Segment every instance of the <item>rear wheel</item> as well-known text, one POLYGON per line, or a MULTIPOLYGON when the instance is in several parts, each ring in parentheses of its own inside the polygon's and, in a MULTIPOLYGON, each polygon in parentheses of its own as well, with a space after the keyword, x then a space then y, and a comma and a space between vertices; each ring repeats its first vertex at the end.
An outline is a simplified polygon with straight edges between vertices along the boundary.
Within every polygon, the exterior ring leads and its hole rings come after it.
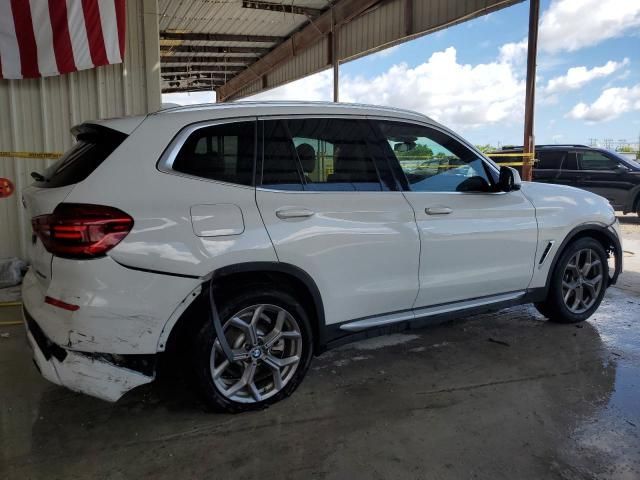
POLYGON ((287 293, 268 287, 253 287, 251 292, 235 294, 221 302, 219 314, 222 321, 224 334, 234 356, 230 361, 224 354, 220 343, 210 322, 206 322, 195 339, 194 358, 198 383, 207 403, 214 409, 233 412, 263 408, 291 394, 302 380, 309 366, 312 354, 312 336, 308 317, 304 309, 295 298, 287 293))
POLYGON ((535 305, 539 312, 552 321, 560 323, 574 323, 586 320, 593 314, 600 304, 606 290, 608 277, 608 266, 607 255, 601 244, 593 238, 582 238, 570 244, 562 254, 552 274, 548 297, 545 301, 535 305))

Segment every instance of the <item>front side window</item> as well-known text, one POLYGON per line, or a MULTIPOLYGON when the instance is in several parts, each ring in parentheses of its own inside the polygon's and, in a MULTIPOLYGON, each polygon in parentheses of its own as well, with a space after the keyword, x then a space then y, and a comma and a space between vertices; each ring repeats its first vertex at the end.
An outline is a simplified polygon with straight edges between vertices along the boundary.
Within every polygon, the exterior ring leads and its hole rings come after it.
POLYGON ((210 126, 198 129, 189 136, 178 153, 172 165, 173 170, 199 177, 243 185, 251 185, 253 181, 255 129, 255 122, 249 121, 210 126))
POLYGON ((411 191, 448 192, 485 192, 492 191, 492 183, 487 173, 483 160, 475 153, 450 136, 438 130, 423 126, 397 122, 381 121, 377 123, 388 143, 389 149, 398 161, 408 180, 411 191))
POLYGON ((619 166, 619 162, 604 155, 598 152, 583 152, 578 154, 579 165, 581 170, 612 170, 619 166))
POLYGON ((308 119, 268 120, 263 122, 263 134, 264 142, 262 174, 262 187, 284 190, 327 191, 379 191, 389 189, 387 182, 380 182, 379 162, 375 160, 374 147, 371 142, 376 140, 367 123, 357 119, 314 118, 308 119))

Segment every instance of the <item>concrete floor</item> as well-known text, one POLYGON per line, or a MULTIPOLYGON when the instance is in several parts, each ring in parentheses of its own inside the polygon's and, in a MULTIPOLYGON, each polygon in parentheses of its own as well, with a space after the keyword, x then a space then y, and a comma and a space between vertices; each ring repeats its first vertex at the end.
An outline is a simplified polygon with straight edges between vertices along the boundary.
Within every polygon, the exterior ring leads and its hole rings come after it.
MULTIPOLYGON (((238 415, 206 414, 193 394, 182 383, 145 386, 113 405, 65 390, 43 381, 33 367, 20 327, 0 327, 10 338, 0 338, 0 478, 244 478, 282 479, 287 478, 367 479, 476 478, 555 478, 566 479, 599 478, 640 479, 640 220, 634 216, 623 217, 627 270, 617 287, 609 290, 599 311, 590 321, 579 325, 556 325, 545 322, 531 307, 518 307, 495 314, 472 317, 430 329, 364 341, 317 357, 304 383, 291 398, 262 412, 238 415)), ((10 320, 17 312, 0 311, 0 321, 10 320)))

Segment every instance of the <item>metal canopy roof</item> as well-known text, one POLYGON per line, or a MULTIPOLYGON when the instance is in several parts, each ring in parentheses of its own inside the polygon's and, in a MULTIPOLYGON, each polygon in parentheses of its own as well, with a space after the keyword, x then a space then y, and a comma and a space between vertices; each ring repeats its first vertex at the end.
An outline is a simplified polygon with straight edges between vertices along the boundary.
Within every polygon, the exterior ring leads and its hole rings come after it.
POLYGON ((162 87, 163 92, 211 90, 223 84, 283 41, 330 5, 326 0, 295 0, 293 9, 290 2, 276 1, 266 2, 235 0, 159 0, 159 16, 162 87))
POLYGON ((334 64, 462 22, 523 0, 337 0, 332 3, 323 0, 159 0, 159 19, 162 93, 216 90, 218 101, 232 100, 286 83, 327 68, 334 64))

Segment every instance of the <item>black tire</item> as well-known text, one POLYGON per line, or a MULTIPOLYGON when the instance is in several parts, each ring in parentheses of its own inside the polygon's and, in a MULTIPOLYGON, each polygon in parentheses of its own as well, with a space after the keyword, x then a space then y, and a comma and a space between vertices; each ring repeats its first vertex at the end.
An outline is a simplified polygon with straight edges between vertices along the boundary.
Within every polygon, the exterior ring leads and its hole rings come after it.
POLYGON ((310 365, 313 353, 313 340, 309 317, 305 309, 295 297, 283 291, 267 285, 253 285, 244 290, 232 293, 225 298, 216 299, 222 324, 224 325, 235 315, 242 311, 255 305, 267 304, 276 306, 286 310, 297 323, 302 343, 302 352, 294 374, 279 392, 265 400, 246 403, 235 401, 225 396, 214 382, 210 363, 212 351, 217 338, 213 325, 207 320, 194 339, 194 345, 192 357, 197 385, 208 407, 216 411, 235 413, 245 411, 262 409, 291 395, 303 379, 310 365))
POLYGON ((548 295, 545 301, 534 304, 537 310, 549 320, 558 323, 577 323, 588 319, 598 308, 604 296, 608 283, 609 276, 608 269, 608 257, 601 243, 590 237, 583 237, 569 244, 561 254, 552 274, 548 295), (580 251, 590 248, 596 255, 602 266, 602 284, 593 304, 583 312, 577 313, 571 310, 564 302, 562 284, 565 271, 570 260, 580 251))

